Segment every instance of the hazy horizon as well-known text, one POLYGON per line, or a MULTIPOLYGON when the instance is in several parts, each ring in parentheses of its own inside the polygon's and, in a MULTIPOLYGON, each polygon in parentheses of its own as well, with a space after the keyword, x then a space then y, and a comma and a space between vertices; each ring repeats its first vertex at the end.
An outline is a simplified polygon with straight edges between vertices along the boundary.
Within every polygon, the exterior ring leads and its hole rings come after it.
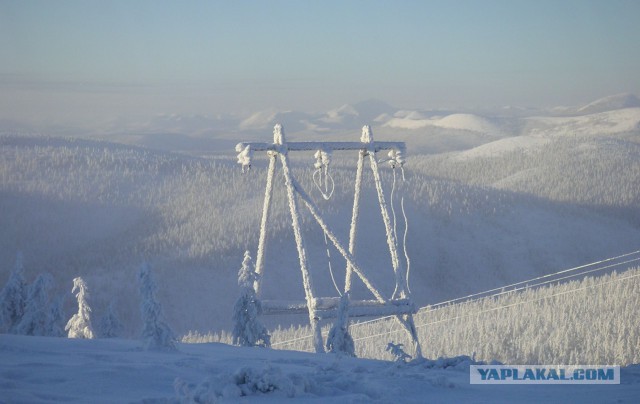
POLYGON ((635 17, 640 14, 640 3, 633 1, 484 1, 442 1, 216 2, 103 2, 66 0, 57 2, 35 1, 3 2, 0 7, 0 120, 51 127, 58 125, 101 126, 119 119, 145 119, 156 114, 245 114, 270 108, 316 112, 372 98, 382 100, 400 108, 466 108, 510 105, 544 107, 583 104, 614 93, 640 93, 640 51, 640 30, 635 17))

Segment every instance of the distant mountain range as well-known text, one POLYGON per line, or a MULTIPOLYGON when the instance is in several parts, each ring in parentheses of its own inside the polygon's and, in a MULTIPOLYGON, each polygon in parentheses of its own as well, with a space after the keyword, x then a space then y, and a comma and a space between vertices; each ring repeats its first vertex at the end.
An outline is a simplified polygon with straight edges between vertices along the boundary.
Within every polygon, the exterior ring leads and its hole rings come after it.
POLYGON ((594 135, 636 131, 640 126, 640 99, 631 94, 621 94, 603 98, 582 106, 544 110, 504 108, 491 112, 399 109, 379 100, 372 99, 353 104, 346 104, 326 112, 316 113, 270 109, 259 111, 245 117, 223 116, 216 117, 168 115, 158 116, 146 124, 120 131, 113 129, 103 137, 108 140, 165 150, 208 152, 229 150, 239 141, 270 141, 273 126, 278 122, 283 125, 289 138, 296 140, 343 140, 347 138, 357 140, 362 126, 367 124, 372 126, 376 135, 407 142, 412 153, 429 153, 469 149, 498 139, 527 136, 518 141, 506 141, 502 143, 512 145, 540 143, 542 138, 559 134, 587 134, 594 135))
POLYGON ((333 131, 358 130, 364 125, 413 130, 431 127, 466 130, 484 133, 492 133, 503 129, 496 125, 495 119, 518 118, 533 116, 566 116, 587 115, 621 109, 640 107, 640 99, 634 95, 626 93, 605 97, 582 106, 556 108, 549 110, 532 109, 504 108, 493 111, 462 110, 458 111, 430 110, 410 110, 397 108, 381 100, 371 99, 352 104, 345 104, 325 112, 315 113, 290 110, 283 111, 272 108, 255 112, 245 117, 221 116, 217 117, 164 115, 156 118, 146 126, 150 129, 161 129, 166 132, 193 135, 205 135, 208 131, 217 133, 221 132, 250 133, 256 131, 270 130, 276 123, 281 123, 289 133, 309 132, 322 133, 333 131))
MULTIPOLYGON (((399 140, 406 139, 421 151, 430 151, 421 146, 427 138, 432 143, 433 139, 445 137, 449 145, 443 148, 438 146, 434 151, 459 150, 485 143, 488 138, 498 138, 528 134, 536 130, 547 131, 559 124, 566 130, 574 130, 578 126, 585 126, 593 130, 616 131, 633 130, 640 121, 640 99, 633 94, 625 93, 605 97, 581 106, 546 109, 533 109, 508 107, 492 110, 446 110, 400 109, 380 100, 374 99, 343 105, 325 112, 308 112, 270 108, 244 115, 203 115, 159 114, 146 121, 116 120, 110 124, 87 133, 58 127, 46 128, 48 135, 70 135, 76 137, 98 137, 106 140, 164 150, 201 151, 209 152, 228 149, 241 140, 270 140, 272 128, 277 123, 282 124, 291 139, 339 140, 351 135, 356 140, 362 125, 371 125, 376 133, 399 140), (455 138, 460 138, 462 133, 465 140, 451 148, 455 138), (621 110, 633 110, 623 113, 612 113, 621 110), (612 116, 596 116, 608 113, 612 116)), ((0 133, 42 133, 42 130, 30 130, 29 126, 13 121, 2 121, 0 125, 0 133)))
POLYGON ((623 93, 602 98, 597 100, 577 109, 577 113, 585 114, 589 114, 627 108, 635 108, 640 107, 640 99, 635 95, 628 93, 623 93))

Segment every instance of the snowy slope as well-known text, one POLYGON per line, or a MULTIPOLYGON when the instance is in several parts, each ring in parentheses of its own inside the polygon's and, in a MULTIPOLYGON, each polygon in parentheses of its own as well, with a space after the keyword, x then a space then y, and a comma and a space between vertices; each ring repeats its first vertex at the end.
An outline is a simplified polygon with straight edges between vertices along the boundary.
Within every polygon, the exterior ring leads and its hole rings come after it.
MULTIPOLYGON (((4 138, 2 146, 2 223, 0 254, 4 270, 0 274, 0 285, 5 283, 18 251, 23 251, 28 281, 44 270, 54 274, 55 293, 69 295, 71 279, 82 275, 94 292, 96 317, 113 300, 127 327, 127 335, 137 334, 138 314, 128 308, 137 306, 135 272, 143 261, 149 261, 157 274, 169 321, 177 332, 216 330, 229 327, 231 308, 237 293, 235 280, 245 248, 255 253, 265 179, 265 159, 256 155, 252 172, 242 175, 231 152, 223 159, 203 159, 106 143, 45 138, 4 138), (192 307, 208 307, 194 312, 192 307)), ((408 249, 412 259, 411 285, 417 304, 424 305, 637 249, 640 229, 636 213, 640 202, 638 195, 638 151, 628 143, 604 144, 595 142, 576 148, 574 144, 552 145, 525 159, 519 153, 506 154, 500 159, 457 160, 456 155, 409 156, 406 206, 409 219, 408 249), (585 167, 598 167, 598 175, 592 175, 585 167)), ((268 298, 303 299, 302 284, 282 181, 276 182, 269 238, 264 294, 268 298)), ((360 236, 357 257, 386 296, 393 292, 393 280, 382 223, 370 173, 366 171, 360 236)), ((347 238, 352 204, 354 156, 337 152, 334 158, 335 198, 323 202, 311 183, 314 161, 311 155, 295 158, 294 170, 344 242, 347 238)), ((328 267, 324 238, 306 215, 305 233, 310 263, 319 295, 336 296, 328 267)), ((344 284, 344 262, 331 250, 333 271, 338 284, 344 284)), ((383 180, 389 197, 391 181, 389 168, 383 167, 383 180)), ((356 282, 355 295, 370 299, 360 282, 356 282)), ((67 297, 67 312, 72 311, 71 298, 67 297)))
POLYGON ((640 108, 627 108, 578 116, 562 117, 540 116, 528 117, 523 119, 523 130, 515 136, 507 137, 487 142, 476 147, 463 151, 458 155, 458 159, 488 158, 519 150, 524 151, 536 150, 549 144, 553 141, 576 137, 583 138, 606 138, 638 139, 640 132, 640 108))
POLYGON ((571 135, 584 136, 599 136, 634 131, 640 129, 640 107, 628 108, 572 117, 535 117, 527 118, 527 124, 531 127, 527 134, 534 136, 567 136, 571 135))
MULTIPOLYGON (((76 309, 70 293, 73 277, 82 276, 90 287, 94 319, 99 320, 111 302, 125 325, 124 337, 140 335, 139 301, 135 274, 143 260, 150 263, 158 281, 159 295, 169 324, 176 332, 229 330, 232 306, 238 294, 236 278, 245 248, 255 253, 264 186, 265 158, 256 154, 251 174, 241 175, 232 149, 216 150, 240 137, 270 141, 272 122, 290 117, 292 138, 357 140, 361 117, 376 115, 375 138, 406 141, 409 146, 405 203, 409 219, 408 250, 411 257, 411 291, 419 307, 637 250, 640 237, 640 108, 627 104, 615 110, 615 99, 563 116, 522 113, 504 120, 479 113, 431 113, 427 111, 397 111, 378 101, 351 105, 323 114, 282 113, 274 110, 243 119, 219 118, 223 129, 205 130, 216 118, 160 116, 152 128, 174 128, 160 137, 148 132, 121 134, 123 141, 148 145, 156 149, 222 152, 222 157, 201 158, 105 142, 44 137, 0 136, 0 286, 5 283, 18 251, 23 251, 27 281, 48 270, 54 277, 53 297, 64 293, 67 315, 76 309), (412 130, 388 124, 397 118, 402 124, 431 123, 412 130), (167 135, 195 130, 201 137, 167 135)), ((237 381, 242 374, 275 389, 269 393, 251 392, 246 402, 280 402, 292 396, 294 402, 608 402, 636 402, 640 392, 640 370, 637 365, 623 369, 621 386, 470 386, 467 358, 419 362, 401 366, 386 362, 260 349, 245 349, 216 344, 180 344, 178 353, 147 352, 140 342, 125 339, 88 341, 0 335, 0 402, 174 402, 188 394, 227 395, 227 402, 237 402, 242 382, 237 381)), ((267 250, 263 297, 303 299, 302 283, 281 178, 278 172, 267 250)), ((370 173, 366 173, 356 257, 386 296, 393 292, 393 277, 370 173)), ((334 152, 333 173, 337 189, 332 200, 324 202, 312 185, 313 159, 311 154, 292 159, 294 172, 343 240, 347 239, 353 192, 354 156, 334 152)), ((306 214, 303 218, 310 266, 319 295, 335 296, 323 235, 306 214)), ((306 315, 293 318, 272 317, 264 320, 270 327, 307 322, 306 315)), ((339 286, 344 284, 344 264, 331 249, 333 274, 339 286)), ((391 173, 387 166, 381 169, 388 198, 391 190, 391 173)), ((354 297, 371 297, 360 282, 355 282, 354 297)))
POLYGON ((448 115, 443 117, 435 117, 428 119, 424 119, 420 113, 414 111, 402 117, 390 119, 390 120, 383 125, 391 128, 404 129, 418 129, 428 127, 436 127, 448 129, 455 129, 497 135, 501 133, 500 129, 486 118, 477 115, 460 113, 448 115))
POLYGON ((345 104, 338 108, 328 111, 325 117, 320 118, 321 121, 328 123, 338 124, 343 123, 347 120, 352 120, 358 117, 359 115, 358 111, 351 105, 345 104))
POLYGON ((436 402, 509 403, 567 402, 596 403, 606 402, 635 403, 640 393, 640 366, 634 366, 621 369, 621 385, 573 385, 551 386, 529 385, 506 386, 502 385, 470 385, 469 380, 469 358, 462 357, 435 361, 418 361, 404 365, 380 361, 336 357, 331 354, 320 355, 255 348, 241 348, 218 344, 180 344, 178 352, 168 353, 141 350, 141 342, 129 340, 75 340, 55 338, 0 335, 0 398, 11 403, 81 402, 86 403, 141 402, 175 402, 197 398, 202 402, 249 402, 266 403, 289 402, 320 402, 351 403, 355 402, 408 403, 436 402))
POLYGON ((640 99, 635 95, 628 93, 622 93, 601 98, 577 109, 576 113, 583 114, 588 114, 627 108, 635 108, 640 107, 640 99))
MULTIPOLYGON (((391 119, 430 120, 447 123, 450 127, 431 126, 412 131, 381 125, 374 128, 376 139, 407 141, 409 149, 405 194, 409 223, 408 246, 411 257, 411 287, 418 305, 432 303, 637 249, 640 236, 640 189, 639 108, 628 108, 581 116, 535 116, 500 119, 478 115, 444 113, 437 118, 427 112, 405 111, 395 113, 387 104, 372 101, 344 107, 335 116, 386 115, 391 119), (485 123, 498 127, 499 135, 478 132, 485 123), (452 129, 465 123, 478 130, 452 129)), ((255 253, 265 181, 265 156, 256 152, 252 171, 244 176, 236 165, 233 149, 217 150, 217 157, 202 158, 104 142, 46 137, 4 136, 0 138, 0 206, 1 210, 0 285, 5 283, 18 251, 23 252, 29 282, 43 271, 54 273, 54 294, 66 294, 66 311, 71 312, 70 280, 81 275, 93 290, 97 317, 113 300, 127 327, 127 335, 137 334, 138 313, 128 308, 137 305, 134 273, 144 260, 150 262, 157 274, 169 321, 180 334, 194 328, 202 331, 228 329, 238 270, 245 248, 255 253), (194 312, 192 307, 208 307, 194 312)), ((283 184, 278 173, 268 245, 264 294, 294 299, 304 298, 283 184)), ((293 158, 293 171, 327 217, 341 240, 348 239, 355 159, 350 153, 335 153, 332 167, 337 189, 332 201, 323 201, 312 183, 314 158, 311 154, 293 158)), ((358 257, 376 284, 389 296, 393 290, 390 262, 371 175, 366 171, 358 257)), ((335 296, 322 234, 307 214, 304 218, 310 266, 320 295, 335 296)), ((270 121, 279 114, 273 111, 251 122, 268 128, 202 138, 195 148, 223 147, 215 142, 234 142, 243 137, 270 141, 270 121)), ((300 140, 358 140, 359 130, 300 134, 300 140)), ((193 127, 211 122, 202 117, 165 116, 158 120, 172 126, 187 120, 193 127)), ((344 283, 344 265, 336 251, 330 251, 336 283, 344 283)), ((181 141, 168 135, 155 143, 145 140, 156 146, 178 147, 181 141)), ((385 164, 382 177, 388 197, 391 190, 391 172, 385 164)), ((329 125, 319 119, 327 114, 306 114, 307 124, 329 125)), ((369 298, 359 282, 354 293, 369 298)))

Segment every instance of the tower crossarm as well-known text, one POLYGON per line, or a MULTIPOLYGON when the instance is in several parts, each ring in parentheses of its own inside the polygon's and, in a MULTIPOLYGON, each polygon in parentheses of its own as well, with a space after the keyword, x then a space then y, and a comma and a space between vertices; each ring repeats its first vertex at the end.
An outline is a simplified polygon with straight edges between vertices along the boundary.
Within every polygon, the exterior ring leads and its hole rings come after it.
MULTIPOLYGON (((256 264, 256 273, 263 274, 268 219, 276 161, 280 160, 286 189, 292 225, 299 261, 305 295, 305 301, 283 301, 263 300, 263 314, 285 314, 308 313, 313 335, 313 343, 316 353, 325 352, 320 325, 320 319, 338 317, 343 323, 347 317, 376 317, 394 315, 410 335, 413 342, 416 357, 421 357, 421 349, 413 319, 416 309, 409 295, 405 271, 400 262, 398 255, 394 213, 392 222, 388 212, 378 167, 379 162, 389 162, 394 169, 397 165, 402 169, 406 147, 404 142, 374 141, 370 125, 363 126, 360 142, 334 142, 330 141, 310 142, 287 142, 282 125, 276 123, 273 134, 274 143, 260 142, 242 142, 237 144, 238 163, 242 165, 243 173, 251 169, 252 152, 263 151, 270 157, 256 264), (328 168, 331 151, 358 151, 358 164, 348 250, 325 221, 316 205, 295 178, 290 168, 289 154, 293 151, 316 151, 314 169, 328 168), (380 207, 396 280, 396 287, 391 299, 385 298, 366 275, 354 257, 364 158, 369 155, 380 207), (299 209, 299 201, 304 204, 323 231, 328 249, 328 239, 346 261, 345 293, 346 297, 318 297, 315 292, 309 268, 299 209), (351 287, 351 277, 356 274, 373 295, 376 300, 352 300, 348 297, 351 287), (389 158, 378 161, 376 153, 389 150, 389 158), (349 304, 343 307, 343 300, 349 304)), ((255 291, 260 291, 260 281, 254 284, 255 291)), ((324 199, 329 199, 322 189, 324 199)))
POLYGON ((250 145, 251 151, 272 151, 280 153, 287 151, 305 151, 328 150, 366 150, 372 152, 376 152, 386 150, 399 150, 406 153, 406 147, 404 142, 379 141, 375 141, 370 143, 358 142, 288 142, 285 144, 280 144, 261 142, 244 142, 240 143, 236 146, 236 150, 241 150, 250 145))

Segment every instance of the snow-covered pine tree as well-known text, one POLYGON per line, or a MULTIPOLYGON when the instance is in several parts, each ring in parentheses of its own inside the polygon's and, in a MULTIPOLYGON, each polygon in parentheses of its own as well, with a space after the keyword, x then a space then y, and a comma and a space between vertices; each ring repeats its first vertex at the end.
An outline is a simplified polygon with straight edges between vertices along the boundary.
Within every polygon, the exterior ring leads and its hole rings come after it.
POLYGON ((74 285, 71 292, 76 294, 78 305, 78 311, 66 324, 65 329, 68 333, 68 338, 94 339, 94 334, 90 318, 91 309, 88 303, 88 298, 89 294, 87 285, 81 277, 76 277, 73 281, 74 285))
POLYGON ((65 335, 64 328, 64 319, 66 318, 63 307, 64 297, 63 295, 60 295, 52 301, 50 309, 50 320, 51 320, 49 328, 47 335, 57 337, 62 337, 65 335))
POLYGON ((15 333, 23 335, 44 336, 49 335, 52 321, 51 312, 48 305, 49 301, 48 292, 52 282, 52 276, 47 273, 39 275, 28 288, 26 303, 23 316, 15 328, 15 333))
POLYGON ((257 278, 249 251, 245 251, 241 269, 238 274, 238 284, 240 288, 240 295, 234 306, 233 321, 234 321, 233 338, 233 343, 242 346, 253 346, 270 347, 270 336, 263 324, 261 324, 258 318, 262 311, 261 303, 257 298, 254 287, 254 283, 257 278))
POLYGON ((145 262, 141 267, 138 274, 141 299, 141 311, 143 323, 142 339, 144 340, 147 349, 158 350, 165 350, 169 351, 177 349, 176 342, 176 338, 173 332, 164 320, 161 306, 156 297, 156 285, 152 276, 150 266, 145 262))
POLYGON ((11 333, 15 333, 15 328, 22 318, 25 309, 27 297, 27 284, 24 278, 24 271, 22 254, 19 252, 17 255, 15 266, 6 284, 0 293, 0 331, 5 331, 11 333))
POLYGON ((355 357, 355 349, 354 342, 348 331, 349 320, 348 317, 349 293, 347 292, 342 295, 337 313, 337 317, 327 337, 326 347, 329 352, 334 353, 351 356, 355 357))
POLYGON ((103 338, 114 338, 119 336, 123 328, 123 325, 116 313, 113 301, 108 306, 106 312, 102 317, 100 323, 100 336, 103 338))

